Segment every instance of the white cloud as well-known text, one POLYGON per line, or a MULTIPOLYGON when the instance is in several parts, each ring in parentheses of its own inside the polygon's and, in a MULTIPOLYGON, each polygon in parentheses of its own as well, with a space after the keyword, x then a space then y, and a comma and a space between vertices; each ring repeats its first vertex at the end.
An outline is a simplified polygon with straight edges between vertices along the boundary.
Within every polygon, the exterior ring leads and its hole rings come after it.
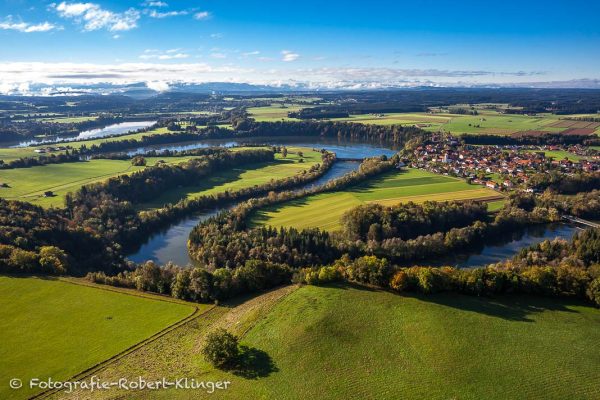
POLYGON ((260 54, 260 51, 251 51, 249 52, 245 52, 241 54, 245 57, 246 57, 258 55, 260 54))
POLYGON ((159 8, 164 7, 168 7, 168 5, 166 2, 160 1, 151 1, 147 0, 142 3, 143 6, 150 7, 157 7, 159 8))
POLYGON ((210 54, 211 57, 217 59, 223 59, 227 58, 227 55, 223 53, 217 52, 215 52, 210 54))
POLYGON ((194 14, 194 18, 197 20, 205 20, 209 18, 210 17, 210 13, 207 11, 202 11, 194 14))
POLYGON ((146 81, 146 86, 150 89, 159 92, 163 92, 169 90, 169 86, 168 82, 162 81, 148 81, 147 83, 146 81))
POLYGON ((211 39, 212 38, 219 39, 223 37, 223 34, 221 33, 212 33, 214 34, 210 34, 211 39))
POLYGON ((186 59, 190 57, 188 54, 181 52, 181 49, 171 49, 164 52, 156 50, 146 49, 144 53, 139 56, 140 59, 147 60, 155 59, 160 60, 186 59))
POLYGON ((283 50, 282 52, 281 50, 282 57, 282 61, 287 62, 291 62, 296 60, 301 56, 298 54, 288 50, 283 50))
POLYGON ((171 17, 187 15, 189 12, 184 10, 180 11, 159 12, 155 10, 151 10, 148 14, 151 18, 155 18, 159 19, 171 17))
POLYGON ((106 29, 111 32, 122 31, 127 31, 136 28, 140 15, 139 11, 131 8, 121 14, 104 9, 100 5, 93 3, 72 3, 62 2, 53 6, 61 17, 69 19, 73 19, 76 23, 83 25, 84 31, 93 31, 101 29, 106 29))
POLYGON ((9 16, 2 22, 0 22, 0 30, 12 30, 25 33, 45 32, 62 29, 60 27, 48 22, 34 24, 23 22, 14 22, 11 16, 9 16))
MULTIPOLYGON (((412 69, 376 68, 292 68, 293 64, 287 64, 289 68, 255 68, 232 65, 221 65, 199 62, 162 62, 160 56, 172 57, 183 53, 162 51, 149 49, 141 55, 148 56, 155 62, 101 64, 81 63, 5 62, 0 62, 0 93, 16 93, 27 90, 40 94, 43 87, 53 86, 49 93, 59 88, 76 87, 98 91, 92 85, 115 86, 143 82, 150 82, 154 88, 166 88, 162 81, 172 87, 180 83, 225 82, 277 85, 288 85, 299 88, 312 89, 326 88, 333 89, 370 89, 391 87, 442 86, 518 85, 532 86, 537 81, 539 86, 555 78, 535 72, 509 71, 412 69)), ((588 83, 586 87, 600 87, 600 80, 588 83)), ((576 87, 576 82, 567 87, 576 87)))

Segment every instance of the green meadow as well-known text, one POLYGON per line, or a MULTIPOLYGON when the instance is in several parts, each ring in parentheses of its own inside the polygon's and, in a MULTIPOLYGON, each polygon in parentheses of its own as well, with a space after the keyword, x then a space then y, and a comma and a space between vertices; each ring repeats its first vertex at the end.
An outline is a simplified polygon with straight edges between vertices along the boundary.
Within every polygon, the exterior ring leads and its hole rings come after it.
MULTIPOLYGON (((426 130, 435 131, 441 130, 455 134, 484 134, 509 135, 518 132, 532 130, 540 130, 558 133, 566 129, 548 126, 559 120, 560 116, 549 114, 528 115, 506 114, 497 111, 478 108, 478 115, 451 114, 446 109, 439 112, 383 113, 375 113, 351 115, 346 118, 333 118, 332 121, 380 125, 416 125, 426 130)), ((274 103, 271 107, 258 107, 248 108, 249 115, 259 121, 297 120, 288 117, 288 112, 297 111, 306 107, 298 104, 290 104, 283 107, 274 103)), ((573 115, 574 118, 580 115, 573 115)))
POLYGON ((66 117, 44 118, 40 118, 43 122, 54 123, 78 123, 90 121, 95 120, 99 117, 95 116, 73 116, 71 117, 66 117))
POLYGON ((284 203, 256 211, 251 218, 252 225, 264 225, 292 227, 299 229, 316 227, 331 231, 340 230, 340 219, 345 212, 355 207, 366 203, 375 202, 386 205, 390 205, 412 201, 418 203, 429 200, 434 201, 463 200, 487 200, 501 197, 498 193, 477 185, 471 185, 462 180, 415 169, 410 169, 406 171, 395 171, 341 191, 331 192, 314 195, 284 203))
POLYGON ((274 104, 269 107, 251 107, 247 109, 249 117, 254 118, 258 122, 271 122, 284 120, 291 121, 300 121, 297 119, 288 117, 288 112, 295 112, 307 107, 306 105, 302 105, 286 104, 282 106, 281 104, 274 104))
POLYGON ((169 203, 176 203, 181 200, 228 191, 233 191, 267 183, 271 181, 286 178, 298 174, 316 164, 321 162, 321 153, 310 149, 295 147, 287 147, 289 152, 285 159, 280 153, 275 155, 275 162, 253 164, 240 168, 217 172, 204 181, 170 191, 148 203, 144 203, 139 206, 139 210, 146 210, 160 208, 169 203), (299 151, 303 153, 302 162, 300 162, 299 151))
MULTIPOLYGON (((210 394, 200 391, 172 390, 152 392, 151 399, 217 398, 222 399, 378 399, 479 400, 532 399, 536 400, 595 399, 600 398, 600 350, 597 345, 600 335, 600 310, 578 302, 543 297, 509 296, 494 298, 468 296, 456 294, 436 294, 428 296, 404 296, 357 286, 341 285, 329 287, 304 286, 299 288, 287 287, 230 305, 215 308, 139 351, 128 355, 98 374, 101 379, 147 375, 154 377, 190 376, 207 380, 229 380, 231 384, 228 390, 210 394), (241 343, 254 351, 254 368, 233 373, 216 370, 205 361, 200 353, 205 334, 218 327, 224 327, 242 337, 241 343)), ((92 398, 149 398, 148 392, 120 393, 95 393, 92 398)), ((65 398, 77 399, 86 394, 79 392, 65 398)))
POLYGON ((566 158, 572 161, 578 161, 585 158, 577 155, 573 153, 566 151, 545 151, 545 156, 554 158, 556 160, 562 160, 566 158))
POLYGON ((454 116, 450 114, 409 113, 386 113, 384 114, 370 114, 352 115, 347 118, 333 118, 332 121, 345 122, 379 125, 416 125, 424 127, 422 128, 433 127, 439 127, 449 122, 454 116))
POLYGON ((163 300, 157 296, 138 295, 123 291, 87 286, 50 278, 34 278, 0 276, 0 357, 0 399, 25 399, 35 394, 38 390, 26 388, 16 391, 8 387, 9 379, 20 378, 25 384, 31 378, 65 380, 119 353, 192 314, 196 308, 187 304, 163 300))
POLYGON ((344 286, 338 288, 304 287, 287 296, 245 336, 244 342, 269 354, 278 370, 257 384, 246 381, 243 387, 246 398, 303 398, 486 399, 526 398, 531 399, 598 398, 600 394, 600 350, 595 344, 600 338, 600 310, 580 304, 551 299, 522 297, 487 299, 451 294, 426 297, 405 297, 385 292, 344 286))
MULTIPOLYGON (((7 183, 9 188, 0 188, 0 197, 12 200, 26 201, 46 207, 62 207, 64 203, 64 198, 67 193, 75 191, 84 185, 103 181, 111 177, 123 174, 130 174, 146 167, 133 167, 130 160, 120 160, 96 159, 96 160, 48 165, 4 170, 0 170, 0 183, 7 183), (55 196, 47 197, 43 196, 45 191, 52 191, 55 196)), ((163 160, 170 165, 186 161, 194 157, 147 157, 147 166, 155 165, 159 160, 163 160)))
POLYGON ((509 135, 516 132, 531 130, 542 130, 552 132, 559 132, 565 129, 551 127, 547 126, 558 120, 558 117, 550 114, 542 114, 534 116, 511 114, 503 114, 491 111, 480 111, 477 116, 465 115, 455 116, 447 123, 440 127, 445 131, 456 134, 466 133, 469 134, 486 134, 509 135))

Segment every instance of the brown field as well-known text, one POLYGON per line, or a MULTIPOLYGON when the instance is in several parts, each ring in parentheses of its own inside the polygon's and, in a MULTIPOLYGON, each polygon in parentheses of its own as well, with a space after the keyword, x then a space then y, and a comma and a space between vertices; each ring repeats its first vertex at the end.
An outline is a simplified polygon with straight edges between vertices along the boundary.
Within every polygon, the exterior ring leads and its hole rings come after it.
POLYGON ((594 134, 595 130, 596 129, 590 128, 571 128, 562 132, 561 134, 566 135, 590 135, 594 134))
POLYGON ((568 120, 560 120, 546 126, 549 126, 547 127, 564 128, 590 129, 594 130, 600 126, 599 122, 580 121, 568 120))

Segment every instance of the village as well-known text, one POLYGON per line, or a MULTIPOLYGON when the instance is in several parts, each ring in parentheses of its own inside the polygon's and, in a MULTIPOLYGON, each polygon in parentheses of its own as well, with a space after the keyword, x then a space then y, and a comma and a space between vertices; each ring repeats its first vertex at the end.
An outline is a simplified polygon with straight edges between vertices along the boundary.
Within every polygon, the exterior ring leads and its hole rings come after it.
POLYGON ((431 172, 463 178, 474 184, 478 184, 492 189, 501 191, 520 190, 528 192, 534 192, 535 188, 529 186, 530 175, 555 171, 567 174, 573 174, 579 172, 591 172, 600 170, 600 155, 598 151, 581 145, 569 146, 547 145, 538 146, 528 145, 473 145, 463 144, 456 138, 450 135, 439 136, 434 135, 430 141, 415 148, 407 164, 411 167, 427 170, 431 172), (560 158, 548 155, 557 152, 569 152, 569 157, 560 158))

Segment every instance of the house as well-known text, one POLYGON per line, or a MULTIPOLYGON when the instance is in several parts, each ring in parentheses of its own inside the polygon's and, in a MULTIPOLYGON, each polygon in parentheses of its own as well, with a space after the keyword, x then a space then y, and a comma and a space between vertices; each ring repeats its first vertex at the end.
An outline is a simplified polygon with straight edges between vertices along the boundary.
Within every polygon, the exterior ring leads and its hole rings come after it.
POLYGON ((496 182, 492 181, 489 181, 486 183, 486 187, 493 189, 497 189, 498 188, 498 184, 496 182))

